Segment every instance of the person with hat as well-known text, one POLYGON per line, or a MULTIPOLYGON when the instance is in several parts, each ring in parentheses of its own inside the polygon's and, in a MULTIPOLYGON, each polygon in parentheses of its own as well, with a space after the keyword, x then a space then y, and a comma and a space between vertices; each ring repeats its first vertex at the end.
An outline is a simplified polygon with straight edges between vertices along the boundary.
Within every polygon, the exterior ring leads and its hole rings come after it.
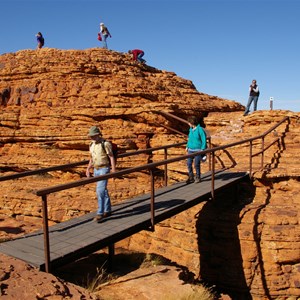
POLYGON ((133 50, 129 50, 128 53, 133 55, 133 60, 138 61, 141 63, 144 63, 142 64, 146 63, 146 59, 145 61, 142 57, 144 56, 144 51, 139 49, 135 49, 133 50))
MULTIPOLYGON (((91 177, 90 172, 91 168, 94 168, 94 176, 98 176, 108 174, 110 171, 110 165, 112 172, 115 172, 115 159, 113 155, 111 143, 106 141, 102 136, 100 129, 96 126, 92 126, 89 131, 89 136, 92 140, 89 147, 90 154, 90 158, 88 166, 86 172, 86 177, 91 177)), ((97 181, 96 191, 98 203, 97 215, 95 219, 99 224, 103 218, 108 217, 111 213, 111 202, 107 187, 108 179, 104 180, 97 181)))
POLYGON ((102 35, 103 47, 103 48, 107 49, 108 48, 107 45, 107 41, 106 41, 109 35, 110 39, 112 37, 108 29, 104 24, 105 23, 100 23, 100 31, 102 35))
POLYGON ((37 49, 41 49, 44 45, 44 38, 41 32, 38 32, 36 35, 38 45, 37 43, 37 49))

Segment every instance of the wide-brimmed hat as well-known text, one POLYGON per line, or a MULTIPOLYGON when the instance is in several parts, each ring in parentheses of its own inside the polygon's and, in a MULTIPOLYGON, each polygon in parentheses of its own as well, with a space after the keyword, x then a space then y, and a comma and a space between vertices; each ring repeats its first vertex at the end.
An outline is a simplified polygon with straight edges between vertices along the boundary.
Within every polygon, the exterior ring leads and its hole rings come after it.
POLYGON ((90 136, 101 135, 101 133, 100 129, 96 126, 92 126, 89 130, 89 134, 88 135, 90 136))

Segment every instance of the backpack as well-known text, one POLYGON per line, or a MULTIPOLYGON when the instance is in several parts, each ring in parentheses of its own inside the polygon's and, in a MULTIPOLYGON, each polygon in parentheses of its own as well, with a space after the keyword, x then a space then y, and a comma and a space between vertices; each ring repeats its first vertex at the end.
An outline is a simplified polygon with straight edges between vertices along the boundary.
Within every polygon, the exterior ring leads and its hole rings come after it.
MULTIPOLYGON (((115 161, 115 163, 117 162, 118 152, 118 148, 117 144, 114 143, 109 141, 103 140, 101 143, 102 147, 104 151, 105 152, 106 152, 104 144, 106 142, 110 143, 112 147, 112 153, 114 157, 115 161)), ((109 163, 111 164, 110 160, 109 158, 109 163)))

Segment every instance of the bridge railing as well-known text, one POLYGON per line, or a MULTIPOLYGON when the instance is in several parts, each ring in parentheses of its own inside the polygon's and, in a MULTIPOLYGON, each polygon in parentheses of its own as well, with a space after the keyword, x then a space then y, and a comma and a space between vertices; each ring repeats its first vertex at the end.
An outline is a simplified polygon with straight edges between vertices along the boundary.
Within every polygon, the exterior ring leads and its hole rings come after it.
MULTIPOLYGON (((182 161, 190 157, 194 157, 200 154, 203 155, 211 155, 210 165, 211 175, 211 198, 215 199, 215 160, 216 152, 244 144, 249 144, 249 172, 251 177, 253 170, 252 161, 254 156, 261 155, 261 168, 263 168, 265 151, 272 145, 280 140, 280 136, 265 147, 265 137, 272 132, 279 126, 285 122, 289 122, 289 117, 286 117, 276 124, 264 133, 257 136, 232 143, 211 148, 191 154, 182 155, 177 157, 169 158, 167 156, 167 151, 169 148, 178 147, 186 144, 186 142, 145 149, 122 154, 123 157, 145 153, 150 153, 164 149, 164 160, 150 163, 126 169, 103 175, 90 178, 86 178, 72 182, 58 185, 41 189, 36 191, 36 196, 41 196, 42 200, 43 227, 44 237, 45 265, 46 272, 50 272, 50 255, 49 232, 48 218, 47 197, 49 194, 77 187, 96 182, 101 180, 120 177, 129 174, 146 170, 149 171, 150 177, 151 210, 151 229, 154 230, 155 220, 155 212, 154 207, 155 197, 154 174, 156 169, 163 166, 165 171, 165 185, 167 185, 167 166, 172 163, 182 161), (261 150, 253 155, 253 142, 257 140, 261 140, 261 150)), ((67 169, 73 166, 77 166, 87 164, 88 160, 76 163, 54 167, 46 168, 34 171, 25 172, 26 176, 40 173, 44 173, 48 171, 58 170, 67 169)), ((14 175, 8 175, 7 178, 14 175)), ((8 179, 13 179, 12 177, 8 179)))

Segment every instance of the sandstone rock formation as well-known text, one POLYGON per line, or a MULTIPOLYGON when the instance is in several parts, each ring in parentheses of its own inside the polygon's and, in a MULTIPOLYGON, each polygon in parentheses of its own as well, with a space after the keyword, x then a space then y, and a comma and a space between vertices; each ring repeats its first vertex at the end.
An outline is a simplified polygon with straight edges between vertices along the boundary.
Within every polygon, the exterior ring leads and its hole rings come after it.
MULTIPOLYGON (((157 225, 154 233, 143 232, 121 242, 119 246, 134 250, 160 254, 177 263, 186 266, 200 279, 217 286, 234 298, 243 297, 282 299, 297 299, 300 295, 299 262, 300 258, 299 209, 300 201, 298 192, 300 167, 297 160, 300 138, 299 132, 300 114, 286 111, 259 111, 242 118, 243 106, 238 103, 197 92, 191 81, 179 78, 176 74, 137 64, 125 54, 103 49, 73 50, 66 51, 46 48, 39 51, 26 50, 0 56, 0 90, 2 97, 0 120, 0 168, 1 176, 17 172, 80 161, 88 158, 88 144, 87 131, 91 125, 100 125, 104 136, 116 142, 123 152, 185 141, 185 136, 171 130, 187 131, 186 125, 159 113, 166 112, 185 118, 190 114, 206 116, 204 120, 212 139, 213 146, 222 145, 261 134, 285 117, 290 116, 290 123, 286 122, 265 138, 265 146, 283 134, 282 138, 266 151, 264 159, 264 168, 260 170, 261 159, 259 155, 253 159, 253 182, 245 182, 239 188, 238 199, 234 199, 234 192, 230 190, 220 194, 214 203, 203 203, 157 225)), ((85 165, 65 171, 58 171, 1 182, 0 213, 2 231, 0 237, 2 241, 33 231, 41 227, 41 202, 34 192, 40 188, 80 179, 85 175, 85 165)), ((94 185, 89 185, 50 195, 49 219, 53 222, 60 222, 94 210, 96 206, 94 185)), ((148 175, 143 173, 109 182, 113 204, 149 190, 148 175)), ((249 170, 249 147, 245 145, 217 152, 217 168, 235 165, 235 170, 249 170)), ((162 159, 163 153, 158 152, 151 157, 144 155, 129 159, 120 159, 117 167, 122 168, 162 159)), ((185 162, 170 166, 169 181, 185 180, 185 162)), ((184 154, 184 148, 170 150, 169 156, 184 154)), ((254 143, 254 152, 260 152, 261 144, 254 143)), ((208 171, 208 164, 203 164, 203 172, 208 171)), ((155 185, 162 184, 159 177, 155 185)))

